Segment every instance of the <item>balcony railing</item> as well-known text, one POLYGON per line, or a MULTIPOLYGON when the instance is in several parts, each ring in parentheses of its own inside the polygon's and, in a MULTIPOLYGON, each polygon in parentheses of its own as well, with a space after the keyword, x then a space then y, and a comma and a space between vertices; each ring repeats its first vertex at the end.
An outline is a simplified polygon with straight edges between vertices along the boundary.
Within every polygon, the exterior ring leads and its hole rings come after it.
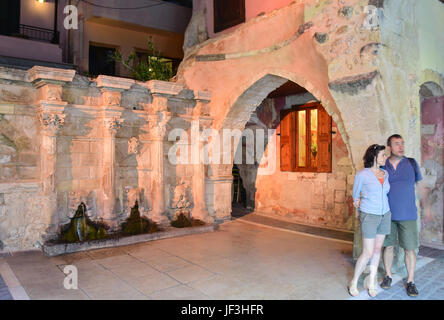
POLYGON ((47 42, 57 44, 59 43, 59 32, 54 30, 37 27, 26 25, 20 24, 19 29, 19 33, 7 34, 10 36, 20 37, 22 38, 35 40, 47 42))

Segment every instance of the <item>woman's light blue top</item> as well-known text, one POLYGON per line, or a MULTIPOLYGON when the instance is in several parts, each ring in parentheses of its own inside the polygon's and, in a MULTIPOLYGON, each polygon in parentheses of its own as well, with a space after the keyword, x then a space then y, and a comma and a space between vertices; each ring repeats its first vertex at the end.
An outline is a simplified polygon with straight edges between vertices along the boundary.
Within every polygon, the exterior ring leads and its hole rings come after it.
POLYGON ((365 168, 357 173, 355 176, 353 190, 353 197, 354 201, 360 199, 360 211, 378 215, 382 215, 386 213, 390 210, 387 195, 390 189, 389 178, 388 171, 380 169, 384 171, 384 181, 382 185, 370 168, 365 168))

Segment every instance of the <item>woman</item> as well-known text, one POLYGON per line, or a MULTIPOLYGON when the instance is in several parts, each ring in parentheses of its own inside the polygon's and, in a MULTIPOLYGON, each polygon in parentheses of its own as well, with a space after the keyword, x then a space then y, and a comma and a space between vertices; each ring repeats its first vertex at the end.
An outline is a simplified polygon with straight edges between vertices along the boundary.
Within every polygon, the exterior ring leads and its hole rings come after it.
POLYGON ((354 276, 348 288, 349 292, 352 296, 356 296, 360 293, 357 289, 357 281, 370 260, 370 274, 366 278, 364 282, 364 286, 368 291, 369 295, 373 297, 377 295, 376 282, 376 278, 381 252, 381 248, 384 241, 385 235, 390 234, 391 216, 387 195, 390 188, 387 171, 380 168, 386 161, 385 146, 374 144, 368 148, 363 158, 365 168, 357 173, 354 180, 353 193, 354 205, 357 209, 361 226, 363 241, 363 250, 356 263, 355 267, 354 276))

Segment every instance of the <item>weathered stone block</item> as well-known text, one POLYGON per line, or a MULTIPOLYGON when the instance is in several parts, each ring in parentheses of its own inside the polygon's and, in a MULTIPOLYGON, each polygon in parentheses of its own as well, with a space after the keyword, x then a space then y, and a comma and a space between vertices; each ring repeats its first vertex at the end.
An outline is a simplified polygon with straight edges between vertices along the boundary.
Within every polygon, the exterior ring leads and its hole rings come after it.
POLYGON ((314 193, 316 196, 319 195, 324 195, 326 191, 327 183, 317 182, 315 182, 314 185, 314 193))
POLYGON ((341 171, 337 171, 334 176, 335 176, 335 179, 340 180, 342 180, 346 178, 346 177, 345 173, 341 171))
POLYGON ((323 195, 314 195, 312 198, 312 208, 315 209, 324 209, 325 201, 325 199, 323 195))
POLYGON ((19 154, 17 158, 16 165, 21 166, 29 166, 36 167, 38 164, 39 159, 38 155, 34 154, 30 154, 22 153, 23 154, 19 154))
POLYGON ((29 116, 34 117, 36 112, 36 107, 28 105, 14 105, 14 114, 17 115, 29 116))
POLYGON ((354 175, 347 175, 347 179, 346 182, 347 180, 347 185, 351 185, 351 187, 354 183, 354 175))
POLYGON ((10 115, 14 114, 14 105, 0 105, 0 114, 10 114, 10 115))
POLYGON ((101 178, 103 174, 103 172, 102 167, 98 166, 92 166, 90 167, 89 168, 90 178, 93 179, 101 178))
POLYGON ((89 141, 85 141, 73 140, 72 143, 71 150, 69 150, 73 153, 88 153, 90 152, 90 148, 89 141))
POLYGON ((77 166, 96 166, 100 164, 98 154, 94 153, 81 153, 77 155, 79 156, 79 157, 78 161, 77 166))
POLYGON ((328 179, 328 175, 330 174, 326 173, 318 173, 316 177, 316 181, 323 182, 325 182, 326 183, 328 179))
POLYGON ((97 153, 101 151, 102 149, 103 143, 98 141, 90 141, 89 144, 89 152, 92 153, 97 153))
POLYGON ((40 172, 38 167, 36 166, 17 166, 17 171, 18 179, 31 180, 40 178, 40 172))
POLYGON ((76 180, 74 181, 78 181, 80 190, 90 190, 99 189, 101 185, 101 183, 100 179, 89 179, 85 180, 76 180))
POLYGON ((337 190, 344 190, 345 192, 346 188, 346 181, 344 180, 335 180, 334 185, 334 189, 337 190))
POLYGON ((345 191, 341 191, 335 190, 335 202, 344 203, 345 201, 345 191))
POLYGON ((334 215, 337 216, 343 216, 344 214, 345 206, 344 204, 336 203, 335 202, 334 211, 334 215))
POLYGON ((72 177, 72 178, 77 180, 88 179, 90 176, 89 167, 73 167, 71 171, 72 177))
POLYGON ((61 192, 64 192, 73 190, 73 181, 71 180, 66 180, 64 181, 59 181, 56 186, 56 189, 61 192))

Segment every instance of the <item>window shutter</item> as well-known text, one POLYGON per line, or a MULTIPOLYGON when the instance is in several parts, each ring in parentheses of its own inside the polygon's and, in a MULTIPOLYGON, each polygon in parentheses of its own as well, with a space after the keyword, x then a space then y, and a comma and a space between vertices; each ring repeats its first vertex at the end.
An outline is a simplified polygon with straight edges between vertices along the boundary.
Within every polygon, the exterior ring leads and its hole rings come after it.
POLYGON ((281 171, 291 171, 294 166, 294 159, 295 161, 294 152, 295 114, 293 110, 281 110, 280 133, 280 167, 281 171))
POLYGON ((332 132, 331 134, 332 127, 332 119, 321 105, 320 105, 318 109, 318 168, 317 172, 332 172, 332 132))

